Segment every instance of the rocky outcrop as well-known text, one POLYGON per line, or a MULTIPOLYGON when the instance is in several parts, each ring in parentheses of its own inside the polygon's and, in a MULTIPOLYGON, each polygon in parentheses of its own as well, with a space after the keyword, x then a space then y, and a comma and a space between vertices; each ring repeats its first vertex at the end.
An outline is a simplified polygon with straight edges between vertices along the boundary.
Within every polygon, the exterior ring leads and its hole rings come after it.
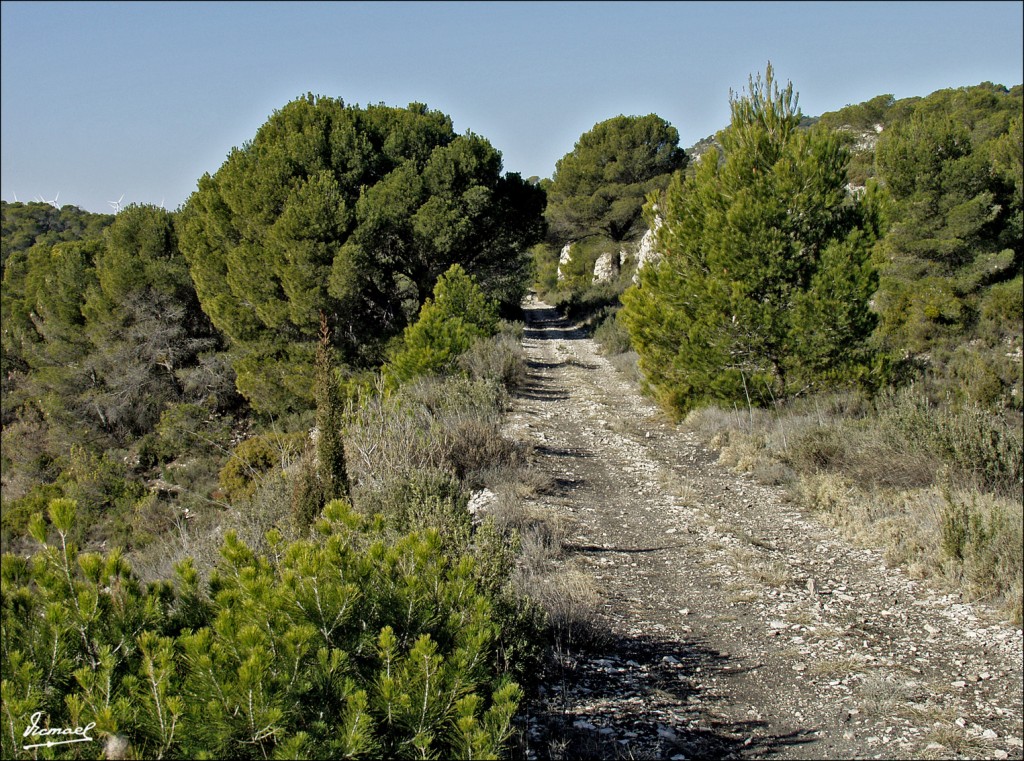
POLYGON ((633 283, 639 283, 639 271, 648 263, 655 262, 660 258, 660 254, 655 250, 657 230, 661 227, 662 219, 660 215, 655 217, 654 223, 654 227, 648 230, 641 239, 637 249, 637 267, 636 272, 633 277, 633 283))
POLYGON ((601 254, 595 263, 593 275, 593 284, 611 281, 617 278, 621 269, 622 261, 629 255, 624 247, 623 249, 617 252, 608 252, 601 254))
POLYGON ((557 281, 560 282, 566 278, 565 269, 571 258, 571 249, 573 244, 572 240, 564 245, 560 253, 557 276, 557 281))

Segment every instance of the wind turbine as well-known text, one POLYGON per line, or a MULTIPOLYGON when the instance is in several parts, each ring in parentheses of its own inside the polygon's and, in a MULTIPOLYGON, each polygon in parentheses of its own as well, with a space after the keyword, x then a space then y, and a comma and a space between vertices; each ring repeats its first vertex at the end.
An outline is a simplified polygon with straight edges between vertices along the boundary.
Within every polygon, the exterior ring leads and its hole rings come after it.
POLYGON ((120 204, 124 197, 124 193, 122 193, 120 197, 117 201, 113 201, 107 202, 112 206, 115 216, 120 210, 120 204))
POLYGON ((41 197, 40 200, 51 205, 56 209, 61 209, 57 202, 59 198, 59 191, 53 200, 47 201, 41 197))

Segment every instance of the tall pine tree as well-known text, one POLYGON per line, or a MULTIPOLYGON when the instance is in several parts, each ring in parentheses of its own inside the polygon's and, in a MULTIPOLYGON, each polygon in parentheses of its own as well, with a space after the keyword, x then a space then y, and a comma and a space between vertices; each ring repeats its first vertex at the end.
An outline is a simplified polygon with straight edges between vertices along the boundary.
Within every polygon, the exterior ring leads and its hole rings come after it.
POLYGON ((717 401, 740 402, 777 400, 834 379, 851 377, 867 361, 865 342, 875 323, 867 304, 876 284, 868 258, 875 235, 868 204, 855 200, 846 189, 847 154, 836 137, 823 130, 798 130, 801 117, 791 82, 780 90, 770 63, 763 78, 751 79, 747 96, 731 98, 732 123, 720 136, 724 156, 709 150, 688 180, 676 174, 657 210, 665 218, 657 239, 663 260, 640 271, 640 284, 623 295, 625 320, 649 385, 663 404, 680 415, 699 404, 717 401))

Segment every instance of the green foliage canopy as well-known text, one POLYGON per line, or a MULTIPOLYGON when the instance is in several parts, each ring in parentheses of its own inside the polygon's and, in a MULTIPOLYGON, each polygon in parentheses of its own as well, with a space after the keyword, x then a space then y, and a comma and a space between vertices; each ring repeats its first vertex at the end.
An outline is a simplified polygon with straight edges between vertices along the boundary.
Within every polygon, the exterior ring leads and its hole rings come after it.
POLYGON ((234 343, 239 390, 260 410, 286 410, 310 403, 319 312, 326 315, 336 348, 349 365, 371 365, 380 361, 386 341, 400 332, 425 299, 440 274, 459 262, 503 303, 517 304, 525 290, 528 264, 526 249, 542 236, 544 193, 515 174, 501 175, 501 155, 484 139, 473 134, 455 135, 449 117, 415 103, 406 108, 345 106, 340 100, 307 96, 275 112, 252 141, 233 151, 214 176, 205 175, 185 207, 182 242, 204 311, 234 343))
MULTIPOLYGON (((439 534, 431 530, 396 537, 385 535, 381 520, 361 519, 339 500, 329 504, 313 539, 285 543, 279 535, 270 535, 271 557, 260 556, 229 532, 221 549, 221 559, 208 583, 203 583, 190 559, 177 564, 175 579, 142 586, 121 554, 80 553, 68 536, 77 515, 74 501, 56 498, 48 509, 54 540, 29 560, 6 553, 2 559, 0 607, 3 723, 0 742, 4 758, 33 757, 21 749, 23 724, 34 711, 44 711, 51 726, 82 726, 95 721, 94 737, 121 736, 139 757, 264 759, 271 757, 498 758, 522 690, 497 673, 495 649, 498 635, 489 595, 470 556, 453 557, 442 552, 439 534)), ((34 516, 30 531, 41 544, 48 538, 42 515, 34 516)), ((72 754, 96 755, 93 748, 69 747, 72 754)))
POLYGON ((698 404, 716 401, 747 403, 782 398, 814 385, 853 374, 866 361, 865 342, 875 323, 867 305, 876 283, 868 258, 874 236, 869 207, 850 198, 845 189, 846 152, 834 135, 820 129, 798 130, 801 117, 791 83, 780 90, 769 64, 764 80, 751 78, 749 95, 731 99, 731 126, 721 134, 724 162, 712 150, 704 155, 691 178, 675 177, 666 192, 658 238, 661 263, 640 270, 640 284, 624 293, 622 318, 629 330, 648 383, 664 405, 680 415, 698 404))
POLYGON ((615 242, 620 242, 636 235, 640 227, 643 206, 648 193, 665 189, 671 174, 686 167, 686 153, 678 147, 679 136, 675 128, 655 114, 640 117, 621 115, 599 123, 581 137, 572 151, 559 160, 548 193, 547 217, 553 234, 562 242, 600 234, 615 242))

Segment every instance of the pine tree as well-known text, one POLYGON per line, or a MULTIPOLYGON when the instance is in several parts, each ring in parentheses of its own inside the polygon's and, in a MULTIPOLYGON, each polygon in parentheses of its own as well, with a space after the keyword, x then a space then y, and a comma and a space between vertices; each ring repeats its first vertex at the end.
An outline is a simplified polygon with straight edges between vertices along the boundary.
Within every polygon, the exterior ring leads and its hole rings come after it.
POLYGON ((779 399, 838 377, 850 377, 864 360, 863 346, 874 324, 867 304, 875 284, 868 257, 873 238, 864 208, 845 191, 847 154, 836 137, 823 130, 799 130, 801 116, 791 82, 780 90, 769 63, 764 80, 751 78, 748 96, 731 98, 731 126, 721 134, 724 157, 708 151, 688 180, 676 174, 658 208, 665 221, 658 233, 661 263, 641 270, 639 286, 624 294, 624 317, 649 385, 664 405, 680 414, 698 404, 712 401, 761 402, 779 399))

